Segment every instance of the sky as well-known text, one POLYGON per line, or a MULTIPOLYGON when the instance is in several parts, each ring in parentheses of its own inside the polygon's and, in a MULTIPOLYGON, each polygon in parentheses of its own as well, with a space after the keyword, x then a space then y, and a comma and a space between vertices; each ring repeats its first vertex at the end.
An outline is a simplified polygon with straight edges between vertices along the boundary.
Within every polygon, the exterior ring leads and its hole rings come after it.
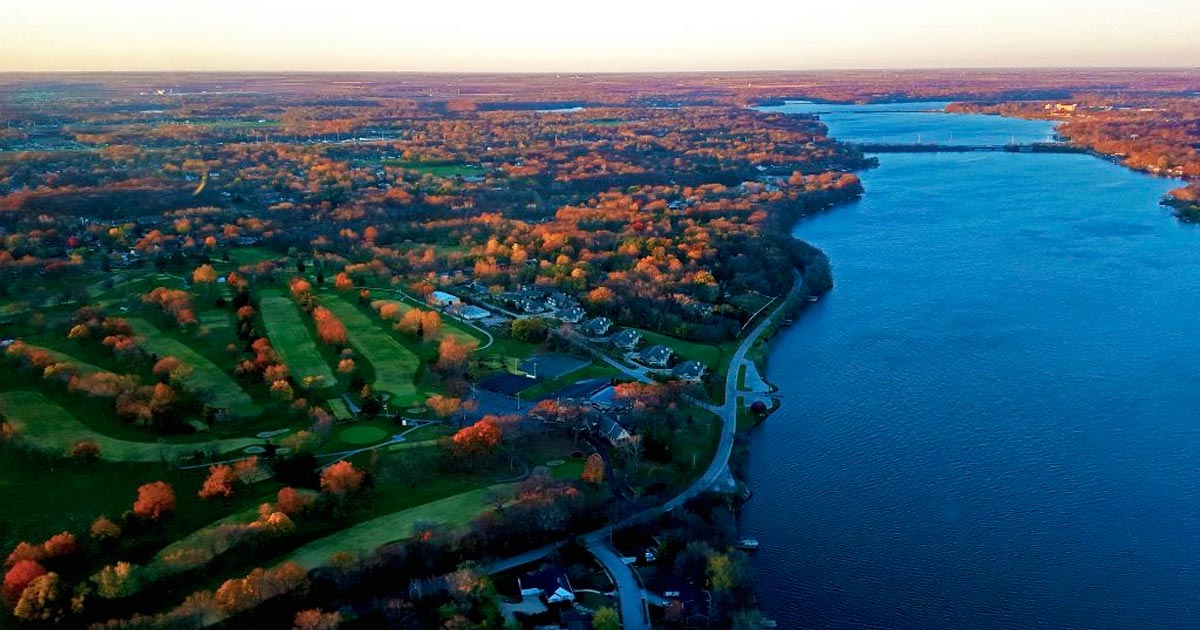
POLYGON ((3 0, 0 5, 0 71, 186 70, 543 71, 809 70, 850 68, 1164 66, 1200 66, 1200 11, 1195 0, 825 0, 745 0, 734 2, 659 0, 329 0, 3 0))

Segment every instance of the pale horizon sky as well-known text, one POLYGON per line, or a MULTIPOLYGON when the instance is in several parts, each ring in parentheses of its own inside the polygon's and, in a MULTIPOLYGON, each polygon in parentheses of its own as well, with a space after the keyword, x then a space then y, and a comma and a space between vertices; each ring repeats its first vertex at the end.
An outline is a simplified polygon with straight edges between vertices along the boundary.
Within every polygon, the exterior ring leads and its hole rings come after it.
POLYGON ((968 0, 864 0, 724 2, 696 1, 611 0, 601 3, 535 0, 437 2, 430 0, 348 0, 319 2, 272 0, 119 0, 108 4, 97 0, 18 0, 1 9, 0 71, 339 71, 402 71, 517 72, 798 70, 858 68, 1081 67, 1200 67, 1200 11, 1193 0, 1165 0, 1136 3, 1125 0, 1009 0, 985 3, 968 0))

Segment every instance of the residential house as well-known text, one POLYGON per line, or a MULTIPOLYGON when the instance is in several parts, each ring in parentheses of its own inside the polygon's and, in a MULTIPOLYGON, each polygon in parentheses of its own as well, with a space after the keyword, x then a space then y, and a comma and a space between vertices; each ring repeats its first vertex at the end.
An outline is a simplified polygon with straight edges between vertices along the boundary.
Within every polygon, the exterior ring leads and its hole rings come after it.
POLYGON ((707 369, 705 365, 698 361, 693 360, 682 363, 674 368, 673 372, 674 376, 681 380, 689 382, 699 382, 703 380, 707 369))
POLYGON ((614 446, 620 446, 628 443, 631 439, 631 435, 617 420, 614 416, 602 413, 597 418, 593 420, 592 427, 596 434, 606 439, 614 446))
POLYGON ((639 358, 641 362, 651 367, 664 368, 669 367, 674 355, 674 351, 669 347, 662 345, 655 345, 641 352, 639 358))
POLYGON ((580 327, 581 332, 591 337, 600 337, 606 335, 611 328, 613 323, 609 318, 601 316, 592 319, 580 327))
POLYGON ((563 322, 572 323, 577 323, 583 320, 587 314, 585 310, 578 306, 573 307, 562 310, 556 313, 556 317, 563 322))
POLYGON ((617 348, 626 351, 631 351, 635 349, 642 339, 642 334, 638 331, 631 328, 627 328, 617 333, 612 337, 611 342, 617 348))
POLYGON ((518 577, 518 585, 522 596, 539 596, 548 604, 565 603, 575 602, 575 593, 564 571, 556 565, 547 564, 534 571, 518 577))

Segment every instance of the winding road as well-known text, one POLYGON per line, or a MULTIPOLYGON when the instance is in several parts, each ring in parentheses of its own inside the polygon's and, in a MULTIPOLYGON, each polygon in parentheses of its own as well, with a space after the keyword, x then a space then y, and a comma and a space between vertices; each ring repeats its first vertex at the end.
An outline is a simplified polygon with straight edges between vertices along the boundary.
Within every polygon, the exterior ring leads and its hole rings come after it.
MULTIPOLYGON (((652 520, 683 505, 688 500, 702 493, 715 484, 727 471, 737 429, 738 394, 737 375, 747 353, 778 313, 780 307, 776 307, 745 336, 732 357, 726 375, 724 405, 716 406, 696 400, 692 402, 717 414, 723 425, 715 456, 703 474, 679 494, 661 505, 632 515, 618 522, 584 535, 582 539, 590 552, 601 562, 616 584, 620 602, 619 606, 624 630, 645 630, 650 627, 643 590, 631 568, 623 562, 609 542, 611 533, 630 526, 652 520)), ((643 374, 606 357, 608 363, 639 380, 647 380, 643 374)), ((793 271, 794 281, 787 298, 798 296, 803 283, 799 272, 793 271)))

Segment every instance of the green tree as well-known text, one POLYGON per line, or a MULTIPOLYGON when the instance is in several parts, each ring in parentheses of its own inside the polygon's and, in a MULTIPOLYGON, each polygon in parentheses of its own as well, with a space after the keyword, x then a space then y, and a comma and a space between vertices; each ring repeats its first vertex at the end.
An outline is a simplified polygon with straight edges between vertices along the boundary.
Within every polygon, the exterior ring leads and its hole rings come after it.
POLYGON ((620 626, 620 620, 615 610, 609 607, 601 607, 596 612, 593 618, 593 630, 619 630, 620 626))

